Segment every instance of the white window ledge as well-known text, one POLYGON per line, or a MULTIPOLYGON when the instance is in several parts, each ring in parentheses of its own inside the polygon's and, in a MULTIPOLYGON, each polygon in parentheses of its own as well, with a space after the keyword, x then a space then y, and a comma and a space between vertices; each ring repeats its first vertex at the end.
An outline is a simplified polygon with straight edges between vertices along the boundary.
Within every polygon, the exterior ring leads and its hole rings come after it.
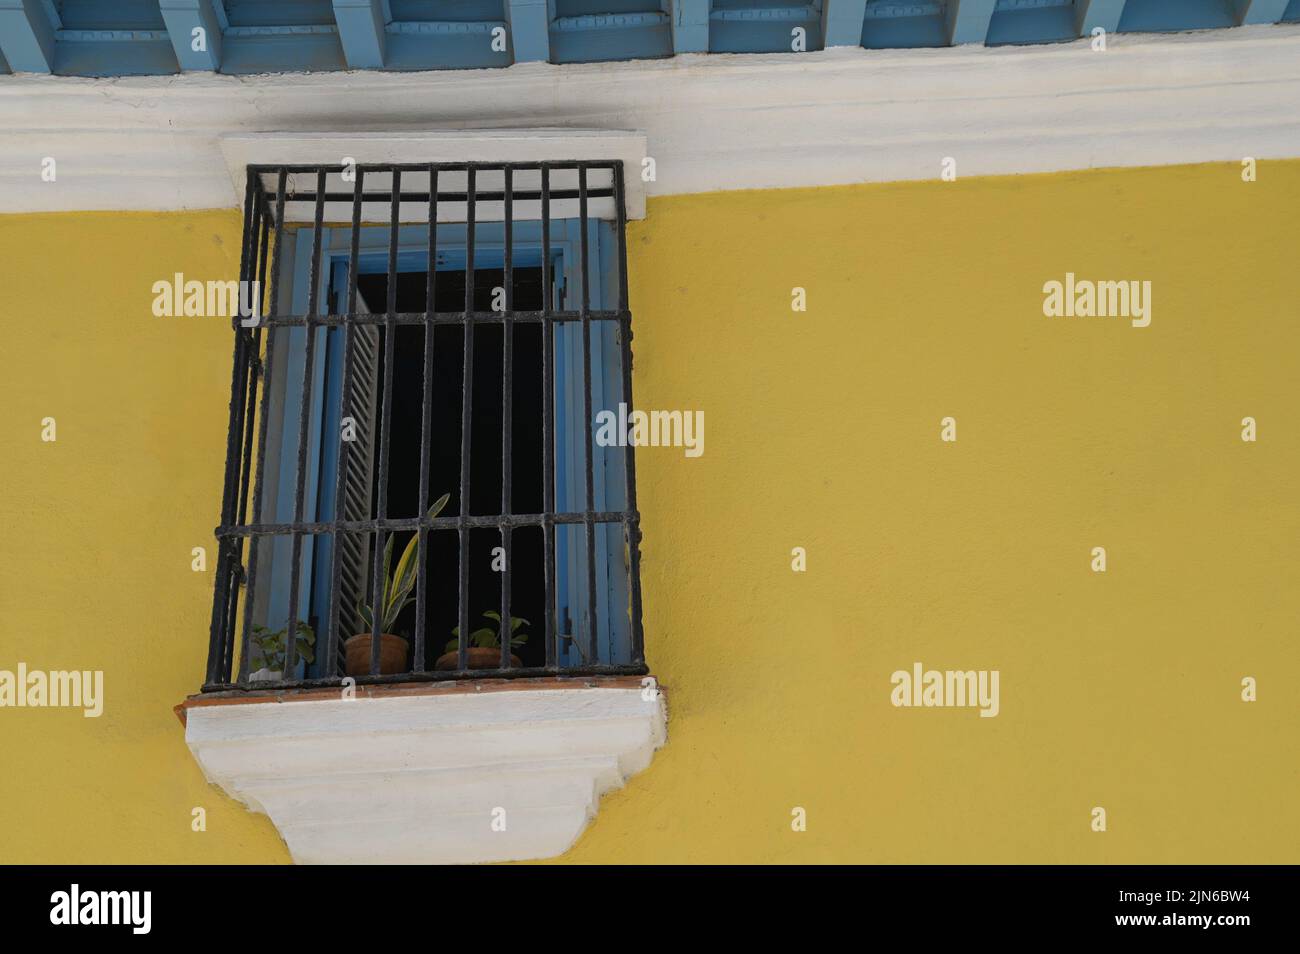
MULTIPOLYGON (((626 216, 633 221, 646 217, 646 185, 640 172, 647 147, 645 134, 630 131, 569 129, 499 129, 487 130, 391 132, 241 133, 224 135, 218 140, 231 180, 236 204, 243 204, 247 165, 342 164, 346 158, 357 164, 449 163, 470 162, 492 163, 585 160, 623 160, 625 170, 624 185, 626 216)), ((403 221, 427 222, 427 205, 406 201, 398 208, 403 221)), ((288 221, 313 221, 311 203, 289 203, 285 215, 288 221)), ((350 221, 351 203, 326 204, 326 221, 350 221)), ((577 200, 553 202, 553 218, 577 217, 577 200)), ((402 181, 428 189, 428 176, 408 171, 402 181)), ((386 193, 390 183, 386 176, 371 176, 372 188, 386 193)), ((352 193, 352 184, 330 177, 334 190, 352 193)), ((612 217, 612 204, 607 214, 594 202, 593 217, 612 217)), ((448 209, 440 209, 440 221, 456 221, 448 209)), ((532 206, 522 201, 516 205, 516 215, 532 206)), ((559 173, 553 177, 553 189, 564 184, 559 173)), ((540 203, 531 213, 540 217, 540 203)))
POLYGON ((541 687, 465 691, 461 686, 419 687, 414 693, 359 692, 360 698, 342 701, 337 694, 240 701, 198 699, 185 706, 186 741, 209 780, 252 810, 269 815, 297 863, 472 863, 552 857, 570 848, 595 813, 601 796, 648 766, 655 750, 666 742, 666 713, 662 691, 615 684, 550 683, 541 687))

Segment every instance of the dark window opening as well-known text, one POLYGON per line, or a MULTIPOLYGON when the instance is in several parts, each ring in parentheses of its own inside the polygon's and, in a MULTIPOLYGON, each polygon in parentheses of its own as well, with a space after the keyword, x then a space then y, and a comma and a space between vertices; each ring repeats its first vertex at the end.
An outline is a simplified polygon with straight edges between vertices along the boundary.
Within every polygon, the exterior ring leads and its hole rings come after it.
MULTIPOLYGON (((390 517, 418 517, 425 331, 420 326, 398 326, 395 332, 387 496, 390 517)), ((475 329, 472 402, 470 514, 489 515, 500 512, 502 499, 503 325, 488 325, 475 329)), ((540 513, 543 509, 542 344, 540 324, 513 326, 511 513, 540 513)), ((444 513, 459 513, 460 455, 464 330, 456 325, 434 329, 430 465, 428 506, 444 492, 452 494, 444 513)), ((511 556, 512 616, 526 620, 527 641, 514 651, 525 667, 545 665, 545 643, 539 634, 544 612, 543 540, 539 527, 515 530, 511 556)), ((426 564, 429 607, 424 641, 426 668, 432 669, 457 625, 457 540, 453 533, 432 533, 426 564)), ((501 580, 492 562, 501 542, 498 532, 484 528, 470 533, 469 601, 471 629, 493 625, 481 615, 488 610, 499 612, 501 580)), ((542 268, 514 268, 513 303, 520 311, 542 310, 542 268)), ((435 287, 435 312, 461 312, 465 301, 465 271, 438 271, 435 287)), ((402 272, 397 275, 396 307, 399 312, 420 312, 426 305, 427 272, 402 272)), ((475 310, 490 311, 494 289, 505 287, 504 269, 475 269, 475 310)), ((383 274, 358 276, 358 290, 368 302, 387 302, 388 276, 383 274)), ((413 636, 414 606, 404 610, 395 629, 397 635, 413 636)), ((387 331, 380 327, 379 346, 382 352, 387 331)), ((382 362, 377 386, 384 387, 382 362)), ((379 473, 377 445, 373 474, 379 473)))

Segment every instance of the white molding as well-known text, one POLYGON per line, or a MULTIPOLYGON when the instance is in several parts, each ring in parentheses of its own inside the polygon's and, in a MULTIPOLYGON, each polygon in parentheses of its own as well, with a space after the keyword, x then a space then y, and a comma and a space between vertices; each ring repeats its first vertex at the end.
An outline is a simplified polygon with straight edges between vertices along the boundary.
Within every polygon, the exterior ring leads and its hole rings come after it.
POLYGON ((234 205, 219 140, 223 135, 273 131, 460 131, 527 126, 640 131, 657 163, 657 179, 646 184, 649 196, 717 190, 938 178, 942 157, 954 156, 961 176, 1300 156, 1300 25, 1283 24, 1168 35, 1111 35, 1105 52, 1092 51, 1089 40, 1043 46, 881 51, 844 48, 798 55, 682 55, 663 60, 564 65, 525 62, 505 69, 409 73, 353 72, 242 77, 202 74, 106 79, 19 75, 0 78, 0 210, 9 211, 214 208, 234 205), (41 159, 58 159, 58 181, 41 182, 41 159))
MULTIPOLYGON (((642 219, 645 214, 645 185, 640 174, 646 151, 646 136, 635 131, 540 128, 457 131, 313 133, 241 133, 221 135, 218 142, 233 186, 231 204, 242 203, 247 164, 340 164, 345 156, 358 163, 499 162, 528 162, 550 160, 623 160, 625 171, 625 208, 628 219, 642 219)), ((427 206, 402 203, 403 220, 427 221, 427 206)), ((290 220, 311 221, 313 209, 307 204, 296 204, 285 209, 290 220)), ((429 176, 410 173, 403 177, 408 189, 427 190, 429 176)), ((556 219, 577 214, 575 202, 555 202, 552 213, 556 219)), ((325 220, 340 221, 351 217, 350 203, 339 209, 326 208, 325 220)), ((593 204, 592 216, 612 215, 613 203, 593 204)), ((440 221, 453 221, 462 207, 457 203, 454 209, 440 209, 440 221)), ((334 179, 331 188, 350 193, 351 186, 334 179)), ((532 210, 516 208, 516 218, 526 218, 532 210)), ((557 188, 561 173, 552 176, 557 188)), ((526 176, 522 173, 516 178, 522 183, 526 176)))
POLYGON ((297 863, 468 863, 553 857, 570 848, 597 809, 599 798, 648 766, 655 750, 666 741, 666 714, 661 691, 647 702, 639 688, 583 687, 344 699, 194 706, 187 711, 186 740, 208 779, 252 810, 269 815, 297 863), (505 831, 493 830, 494 809, 505 809, 505 831))

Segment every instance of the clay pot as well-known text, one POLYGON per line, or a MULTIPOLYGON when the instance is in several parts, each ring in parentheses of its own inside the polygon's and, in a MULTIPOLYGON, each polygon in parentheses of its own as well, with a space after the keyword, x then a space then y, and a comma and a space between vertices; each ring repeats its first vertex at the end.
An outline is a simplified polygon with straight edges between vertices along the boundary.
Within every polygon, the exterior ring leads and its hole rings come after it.
MULTIPOLYGON (((364 676, 370 674, 372 647, 372 634, 359 634, 348 638, 344 643, 347 676, 364 676)), ((406 640, 398 636, 390 634, 381 634, 379 674, 394 674, 407 672, 407 662, 408 646, 406 640)))
MULTIPOLYGON (((471 647, 467 651, 467 668, 472 670, 483 669, 500 669, 501 649, 490 649, 471 647)), ((458 669, 458 653, 454 651, 440 656, 436 661, 435 670, 449 671, 458 669)), ((512 668, 521 666, 521 659, 512 653, 510 659, 512 668)))

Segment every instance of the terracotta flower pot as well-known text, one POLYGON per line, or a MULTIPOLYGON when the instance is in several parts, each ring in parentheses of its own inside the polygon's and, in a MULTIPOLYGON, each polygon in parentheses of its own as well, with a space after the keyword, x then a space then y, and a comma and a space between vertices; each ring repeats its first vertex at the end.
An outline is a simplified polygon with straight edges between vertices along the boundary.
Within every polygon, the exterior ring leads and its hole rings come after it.
MULTIPOLYGON (((347 676, 362 676, 370 674, 372 647, 372 634, 359 634, 348 638, 344 643, 347 676)), ((381 634, 379 674, 394 674, 406 672, 408 647, 406 640, 401 637, 390 634, 381 634)))
MULTIPOLYGON (((490 649, 471 647, 467 651, 467 668, 472 670, 483 669, 500 669, 501 649, 490 649)), ((454 651, 440 656, 435 662, 435 669, 445 671, 458 669, 458 653, 454 651)), ((512 653, 510 659, 512 667, 518 667, 522 665, 520 658, 512 653)))

